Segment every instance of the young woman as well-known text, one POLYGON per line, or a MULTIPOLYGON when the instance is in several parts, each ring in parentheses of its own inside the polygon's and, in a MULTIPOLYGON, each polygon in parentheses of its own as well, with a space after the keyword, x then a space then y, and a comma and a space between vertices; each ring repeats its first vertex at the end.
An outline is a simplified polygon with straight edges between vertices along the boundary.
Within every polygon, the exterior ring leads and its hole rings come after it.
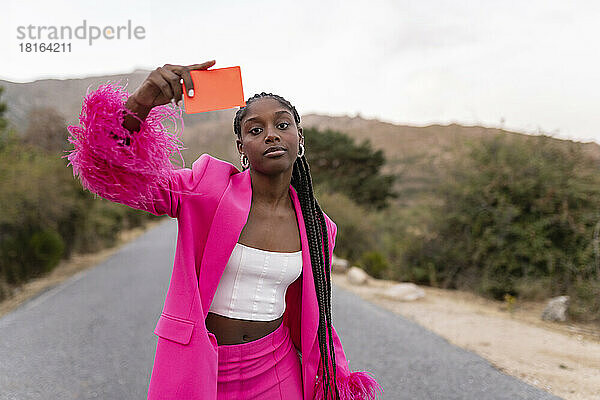
POLYGON ((153 71, 131 96, 119 85, 107 84, 86 95, 79 126, 69 126, 74 149, 67 156, 84 187, 105 198, 159 215, 166 214, 177 219, 179 228, 174 268, 164 308, 154 331, 159 337, 148 395, 148 399, 305 399, 373 399, 384 393, 382 387, 364 371, 351 371, 331 319, 331 298, 330 265, 337 227, 321 209, 313 194, 299 114, 288 101, 277 95, 263 92, 252 97, 236 113, 234 127, 242 172, 229 163, 204 154, 189 168, 174 168, 169 157, 183 149, 178 137, 167 129, 163 121, 181 119, 181 108, 167 104, 181 102, 183 81, 191 96, 203 88, 194 88, 189 71, 207 69, 216 63, 212 61, 188 66, 166 65, 153 71))

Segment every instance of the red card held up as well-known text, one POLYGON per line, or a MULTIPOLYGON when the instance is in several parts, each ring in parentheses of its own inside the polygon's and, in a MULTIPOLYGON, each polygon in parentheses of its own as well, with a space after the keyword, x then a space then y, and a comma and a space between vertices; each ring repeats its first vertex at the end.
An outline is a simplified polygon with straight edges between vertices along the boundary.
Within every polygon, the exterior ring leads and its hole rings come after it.
POLYGON ((187 96, 188 89, 183 85, 184 108, 186 113, 190 114, 238 107, 242 107, 246 105, 244 98, 240 66, 203 70, 192 70, 190 73, 194 87, 194 97, 187 96))

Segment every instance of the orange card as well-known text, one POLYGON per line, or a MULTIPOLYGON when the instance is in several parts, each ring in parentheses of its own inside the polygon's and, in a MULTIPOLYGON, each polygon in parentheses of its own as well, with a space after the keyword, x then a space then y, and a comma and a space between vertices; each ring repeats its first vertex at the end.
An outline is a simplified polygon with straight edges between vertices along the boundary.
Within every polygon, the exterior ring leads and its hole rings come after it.
POLYGON ((190 98, 187 94, 187 89, 183 83, 183 93, 185 112, 189 114, 217 110, 233 108, 238 106, 242 107, 246 105, 243 92, 240 67, 236 66, 224 68, 203 70, 192 70, 190 73, 194 87, 194 96, 190 98))

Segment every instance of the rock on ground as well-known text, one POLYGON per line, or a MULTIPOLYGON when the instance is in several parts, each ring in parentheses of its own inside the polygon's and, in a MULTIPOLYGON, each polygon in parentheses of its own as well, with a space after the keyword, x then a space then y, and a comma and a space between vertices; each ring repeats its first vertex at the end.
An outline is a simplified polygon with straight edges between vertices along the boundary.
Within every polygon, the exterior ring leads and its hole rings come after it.
POLYGON ((353 266, 348 271, 346 275, 347 277, 348 282, 349 282, 354 285, 363 285, 367 284, 369 279, 369 275, 363 270, 360 268, 353 266))
POLYGON ((386 289, 382 294, 382 296, 392 300, 403 301, 412 301, 416 300, 425 296, 425 292, 423 290, 413 283, 400 283, 392 286, 386 289))
POLYGON ((569 304, 570 296, 561 296, 550 299, 546 307, 543 311, 541 317, 543 320, 552 321, 558 321, 562 322, 566 321, 566 314, 569 304))
POLYGON ((332 268, 334 273, 345 273, 348 269, 348 261, 342 258, 337 257, 333 254, 332 263, 332 268))

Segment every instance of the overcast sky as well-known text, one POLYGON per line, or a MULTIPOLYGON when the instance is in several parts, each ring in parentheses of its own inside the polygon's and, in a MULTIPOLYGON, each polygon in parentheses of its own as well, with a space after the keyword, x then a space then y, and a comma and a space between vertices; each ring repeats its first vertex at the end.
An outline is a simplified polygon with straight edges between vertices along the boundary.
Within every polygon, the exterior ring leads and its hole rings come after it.
POLYGON ((600 1, 514 1, 500 0, 486 1, 380 0, 358 1, 239 1, 115 1, 11 1, 2 4, 0 23, 1 79, 23 82, 44 78, 66 78, 129 72, 137 68, 153 69, 164 64, 190 64, 216 59, 215 68, 240 65, 246 99, 260 91, 277 93, 291 101, 301 114, 313 112, 335 115, 356 115, 396 123, 422 126, 434 123, 494 126, 529 133, 544 132, 558 137, 600 142, 600 1), (85 19, 87 26, 108 27, 131 25, 144 27, 143 39, 126 38, 106 40, 72 39, 71 53, 21 52, 21 45, 42 41, 18 37, 18 26, 82 26, 85 19))

